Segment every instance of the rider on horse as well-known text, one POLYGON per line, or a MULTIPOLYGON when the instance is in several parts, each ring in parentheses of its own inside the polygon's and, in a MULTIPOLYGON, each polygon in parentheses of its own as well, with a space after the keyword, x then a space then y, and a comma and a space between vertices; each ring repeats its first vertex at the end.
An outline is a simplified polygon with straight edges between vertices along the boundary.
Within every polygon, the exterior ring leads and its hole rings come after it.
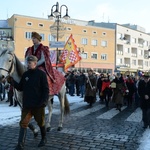
POLYGON ((50 57, 50 53, 49 48, 48 46, 44 46, 41 42, 42 37, 36 32, 32 32, 32 36, 33 46, 28 48, 25 55, 25 59, 27 60, 28 56, 33 55, 37 57, 38 58, 38 62, 37 64, 38 68, 44 71, 45 73, 46 71, 49 87, 50 95, 58 94, 58 93, 60 90, 65 80, 65 79, 62 74, 58 71, 54 69, 53 68, 51 64, 50 57))

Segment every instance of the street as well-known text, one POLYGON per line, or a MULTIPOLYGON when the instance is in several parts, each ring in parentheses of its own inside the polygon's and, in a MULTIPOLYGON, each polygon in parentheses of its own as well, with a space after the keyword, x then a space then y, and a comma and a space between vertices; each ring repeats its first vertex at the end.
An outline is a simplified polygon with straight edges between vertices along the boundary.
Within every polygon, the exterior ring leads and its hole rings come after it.
MULTIPOLYGON (((128 108, 127 106, 123 106, 121 112, 115 109, 113 105, 111 104, 109 111, 104 104, 100 104, 98 100, 92 107, 89 107, 87 103, 83 102, 83 98, 73 97, 74 101, 70 103, 70 107, 71 111, 70 115, 65 117, 64 120, 63 131, 57 131, 58 122, 60 110, 59 112, 59 102, 54 100, 54 107, 51 125, 52 128, 50 132, 47 132, 47 137, 48 141, 45 147, 39 149, 37 146, 41 138, 40 133, 36 139, 33 137, 33 133, 28 129, 27 134, 25 145, 25 150, 85 150, 137 150, 140 144, 139 141, 144 131, 142 127, 141 116, 141 112, 140 108, 128 108)), ((12 150, 16 147, 19 131, 19 117, 12 125, 12 123, 4 125, 0 124, 0 150, 12 150)), ((36 125, 36 124, 33 118, 32 122, 36 125)), ((10 110, 15 108, 9 108, 10 110)), ((68 98, 70 101, 71 97, 68 98)))

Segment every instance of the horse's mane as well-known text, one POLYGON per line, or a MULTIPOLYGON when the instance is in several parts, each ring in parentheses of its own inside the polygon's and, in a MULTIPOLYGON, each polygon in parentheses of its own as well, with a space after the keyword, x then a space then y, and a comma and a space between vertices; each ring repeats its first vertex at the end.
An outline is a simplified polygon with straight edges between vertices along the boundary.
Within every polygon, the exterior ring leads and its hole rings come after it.
POLYGON ((16 65, 16 69, 18 72, 19 77, 20 76, 24 75, 22 74, 28 69, 24 66, 26 65, 23 65, 17 57, 15 54, 16 65))

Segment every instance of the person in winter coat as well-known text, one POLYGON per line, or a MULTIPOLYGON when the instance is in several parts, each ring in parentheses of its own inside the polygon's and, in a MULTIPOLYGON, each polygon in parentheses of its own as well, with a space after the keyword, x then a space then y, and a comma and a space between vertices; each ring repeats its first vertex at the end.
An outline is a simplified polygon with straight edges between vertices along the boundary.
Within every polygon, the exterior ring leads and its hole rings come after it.
POLYGON ((68 81, 69 91, 70 96, 74 96, 75 90, 75 76, 74 71, 72 71, 67 78, 68 81))
POLYGON ((90 104, 91 107, 92 105, 96 100, 96 78, 94 74, 93 75, 93 70, 90 69, 88 72, 88 74, 86 84, 85 94, 84 101, 90 104))
POLYGON ((133 96, 135 92, 135 87, 133 79, 132 80, 131 76, 127 76, 129 77, 126 79, 126 85, 129 91, 127 95, 126 94, 127 103, 128 101, 128 106, 132 106, 133 100, 133 96))
POLYGON ((101 94, 103 97, 105 101, 106 106, 107 108, 110 106, 108 106, 110 99, 112 95, 112 90, 110 86, 110 82, 111 83, 109 79, 109 76, 105 76, 103 81, 102 82, 101 94))
POLYGON ((149 126, 150 128, 150 84, 149 75, 145 73, 144 78, 144 80, 140 80, 138 86, 138 93, 140 97, 140 104, 142 111, 142 120, 144 124, 143 128, 145 129, 149 126))
POLYGON ((104 79, 104 74, 100 74, 100 75, 97 81, 97 89, 100 100, 99 101, 103 103, 104 98, 101 92, 102 87, 102 83, 104 79))
POLYGON ((116 88, 113 88, 112 100, 116 105, 116 109, 120 111, 121 111, 121 108, 123 104, 124 95, 127 89, 127 87, 122 76, 119 75, 121 74, 118 74, 113 81, 114 82, 116 83, 116 88))
POLYGON ((84 73, 82 72, 80 74, 79 81, 80 89, 81 97, 82 99, 85 93, 85 89, 86 77, 84 73))
POLYGON ((26 134, 28 125, 33 115, 37 123, 40 128, 42 138, 39 144, 38 143, 38 147, 41 147, 45 145, 47 141, 46 137, 45 122, 45 107, 47 104, 47 103, 49 96, 49 90, 47 78, 45 72, 44 72, 36 67, 37 63, 37 59, 38 60, 36 56, 30 55, 27 60, 28 64, 28 70, 25 72, 24 73, 19 83, 13 80, 12 83, 14 87, 18 90, 23 92, 23 105, 20 124, 20 129, 18 141, 18 144, 15 150, 23 150, 24 148, 26 134))

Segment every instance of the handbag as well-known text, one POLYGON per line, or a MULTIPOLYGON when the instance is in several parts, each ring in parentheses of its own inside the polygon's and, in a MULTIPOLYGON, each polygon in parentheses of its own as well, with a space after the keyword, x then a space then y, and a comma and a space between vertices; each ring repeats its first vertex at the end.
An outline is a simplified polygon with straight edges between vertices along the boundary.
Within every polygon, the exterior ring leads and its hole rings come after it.
POLYGON ((116 83, 114 82, 113 81, 110 85, 111 88, 116 88, 116 83))

